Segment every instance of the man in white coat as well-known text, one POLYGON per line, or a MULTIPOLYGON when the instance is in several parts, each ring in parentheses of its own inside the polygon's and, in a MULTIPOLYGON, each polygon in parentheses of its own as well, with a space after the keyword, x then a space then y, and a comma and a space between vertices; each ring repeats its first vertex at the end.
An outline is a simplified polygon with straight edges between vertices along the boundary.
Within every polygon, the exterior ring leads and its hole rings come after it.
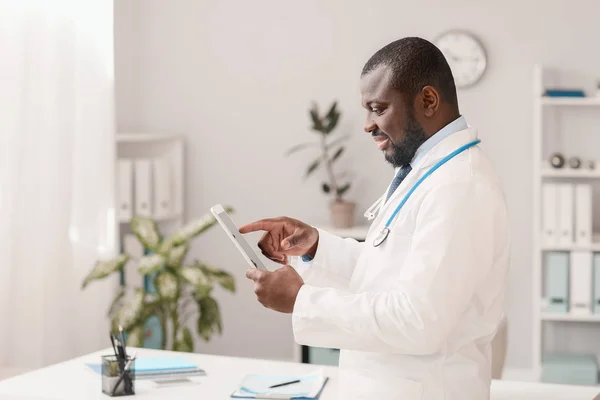
POLYGON ((491 376, 491 342, 502 316, 505 285, 509 262, 509 231, 504 197, 493 168, 480 147, 476 132, 459 112, 453 76, 444 56, 432 43, 419 38, 403 38, 382 48, 366 63, 361 76, 362 102, 367 111, 365 131, 371 134, 388 162, 394 166, 396 173, 380 203, 365 242, 343 239, 288 217, 264 219, 241 227, 240 232, 266 231, 259 244, 263 254, 285 266, 274 271, 248 270, 247 277, 253 280, 255 293, 264 306, 280 312, 291 313, 295 339, 299 344, 340 349, 340 399, 465 400, 489 399, 491 376))

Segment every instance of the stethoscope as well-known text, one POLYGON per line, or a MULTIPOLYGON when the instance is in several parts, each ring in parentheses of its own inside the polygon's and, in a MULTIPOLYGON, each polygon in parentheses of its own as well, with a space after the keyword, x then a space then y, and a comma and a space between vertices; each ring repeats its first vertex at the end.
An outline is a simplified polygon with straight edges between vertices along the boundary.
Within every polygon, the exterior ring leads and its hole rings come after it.
MULTIPOLYGON (((438 168, 457 155, 481 142, 481 140, 477 139, 461 147, 449 154, 439 161, 423 176, 415 183, 404 197, 393 213, 387 221, 384 228, 380 232, 373 242, 373 246, 377 247, 384 243, 390 232, 390 226, 400 210, 404 205, 412 194, 421 183, 438 168)), ((385 200, 386 194, 384 194, 365 212, 364 216, 369 220, 374 219, 376 214, 383 204, 385 200)))

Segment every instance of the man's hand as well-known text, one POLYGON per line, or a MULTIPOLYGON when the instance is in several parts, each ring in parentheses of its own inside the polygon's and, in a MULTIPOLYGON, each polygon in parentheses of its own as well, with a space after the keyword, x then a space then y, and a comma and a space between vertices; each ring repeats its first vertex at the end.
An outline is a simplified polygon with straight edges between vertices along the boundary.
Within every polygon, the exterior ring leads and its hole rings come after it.
POLYGON ((252 268, 246 272, 246 277, 254 281, 254 291, 257 296, 259 302, 266 307, 284 313, 292 313, 297 296, 300 289, 304 284, 303 280, 297 272, 290 266, 286 265, 273 272, 260 270, 252 268))
POLYGON ((288 264, 288 256, 301 256, 307 254, 314 257, 318 244, 318 231, 314 228, 300 221, 286 217, 280 217, 260 220, 240 227, 239 232, 243 234, 258 231, 266 231, 258 245, 264 255, 274 261, 284 265, 288 264))

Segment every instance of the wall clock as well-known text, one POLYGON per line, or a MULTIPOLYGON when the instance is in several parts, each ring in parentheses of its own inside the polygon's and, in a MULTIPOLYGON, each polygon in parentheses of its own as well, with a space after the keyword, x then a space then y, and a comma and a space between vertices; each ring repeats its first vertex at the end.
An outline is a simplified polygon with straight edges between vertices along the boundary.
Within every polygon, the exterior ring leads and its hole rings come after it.
POLYGON ((472 34, 466 31, 454 30, 443 33, 433 42, 443 53, 449 64, 453 74, 456 86, 460 88, 468 87, 473 85, 479 81, 485 72, 487 65, 487 55, 485 49, 480 41, 472 34))

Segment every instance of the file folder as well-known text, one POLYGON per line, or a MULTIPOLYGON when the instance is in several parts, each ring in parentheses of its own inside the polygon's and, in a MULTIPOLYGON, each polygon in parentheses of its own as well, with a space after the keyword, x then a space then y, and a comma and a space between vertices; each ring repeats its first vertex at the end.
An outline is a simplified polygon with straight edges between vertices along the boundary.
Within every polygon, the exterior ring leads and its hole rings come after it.
POLYGON ((574 212, 574 188, 573 184, 567 183, 558 184, 558 244, 561 246, 572 246, 574 242, 573 230, 574 226, 573 216, 574 212))
POLYGON ((132 218, 133 214, 133 164, 132 160, 126 159, 119 159, 117 162, 117 177, 118 187, 117 191, 118 207, 118 219, 121 221, 128 221, 132 218))
POLYGON ((594 256, 594 314, 600 314, 600 254, 596 253, 594 256))
POLYGON ((592 189, 591 185, 586 183, 587 184, 577 184, 575 187, 575 240, 577 245, 589 245, 592 241, 592 189))
POLYGON ((558 214, 558 190, 555 183, 544 183, 542 190, 542 243, 549 245, 558 245, 558 220, 557 222, 558 214))
POLYGON ((153 161, 153 168, 154 186, 153 190, 154 194, 154 215, 158 218, 163 218, 172 216, 173 212, 171 197, 172 192, 171 181, 172 183, 169 160, 165 158, 158 158, 153 161))
POLYGON ((311 400, 319 398, 329 377, 324 376, 322 370, 313 374, 302 376, 276 376, 256 375, 254 374, 245 376, 241 383, 231 396, 233 398, 258 399, 282 399, 311 400), (291 385, 272 387, 284 382, 297 382, 291 385))
POLYGON ((567 313, 569 306, 569 253, 565 252, 549 252, 545 254, 545 274, 547 306, 545 311, 555 313, 567 313))
POLYGON ((570 311, 574 314, 590 314, 592 309, 591 307, 592 295, 592 251, 572 251, 570 263, 570 311))
POLYGON ((151 179, 151 165, 150 160, 143 159, 135 160, 135 214, 141 216, 152 217, 151 188, 152 184, 151 179))

